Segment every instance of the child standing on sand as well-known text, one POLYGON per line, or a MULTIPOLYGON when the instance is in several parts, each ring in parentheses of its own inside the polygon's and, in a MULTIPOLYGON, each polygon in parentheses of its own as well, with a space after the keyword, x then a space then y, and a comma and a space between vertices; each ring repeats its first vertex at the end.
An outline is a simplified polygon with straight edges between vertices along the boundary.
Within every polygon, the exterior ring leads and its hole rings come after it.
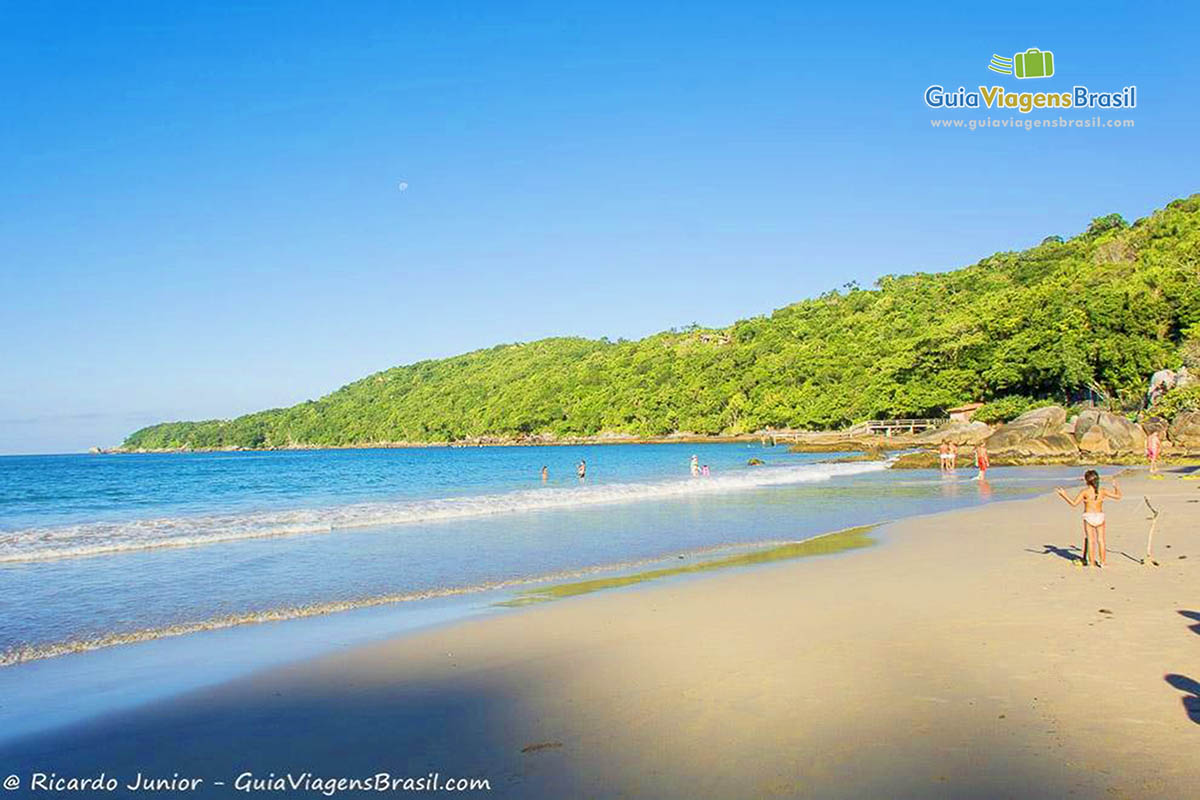
POLYGON ((1123 498, 1119 485, 1114 478, 1114 490, 1102 489, 1098 473, 1094 470, 1088 470, 1084 475, 1085 487, 1074 499, 1070 498, 1065 489, 1057 488, 1056 493, 1073 507, 1084 503, 1083 522, 1085 535, 1083 557, 1084 565, 1089 566, 1089 557, 1092 565, 1103 567, 1106 561, 1105 544, 1105 532, 1106 524, 1103 503, 1106 498, 1117 501, 1123 498), (1099 559, 1095 560, 1098 553, 1099 559))

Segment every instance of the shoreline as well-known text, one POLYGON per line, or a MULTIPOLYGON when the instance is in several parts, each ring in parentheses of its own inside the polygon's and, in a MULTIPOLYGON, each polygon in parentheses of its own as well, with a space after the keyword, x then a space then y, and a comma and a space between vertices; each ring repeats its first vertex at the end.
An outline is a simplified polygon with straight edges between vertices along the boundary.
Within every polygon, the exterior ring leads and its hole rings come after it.
MULTIPOLYGON (((255 448, 240 447, 188 448, 126 448, 122 446, 98 449, 83 454, 100 455, 246 452, 280 452, 313 451, 463 448, 490 447, 555 447, 644 444, 716 444, 761 442, 772 435, 747 434, 713 435, 681 434, 658 437, 642 437, 612 434, 589 437, 556 438, 552 439, 485 437, 479 439, 448 442, 379 442, 337 445, 291 445, 255 448)), ((778 433, 774 437, 779 438, 786 434, 778 433)))
MULTIPOLYGON (((547 441, 486 441, 467 443, 410 443, 406 442, 316 446, 299 445, 262 448, 196 448, 124 449, 120 447, 70 455, 164 455, 198 453, 227 453, 304 452, 415 449, 456 449, 498 447, 558 447, 619 445, 759 443, 768 448, 782 447, 793 453, 820 454, 853 454, 829 461, 834 463, 881 458, 890 453, 901 453, 888 469, 919 469, 938 468, 937 453, 927 441, 915 442, 881 439, 877 442, 866 442, 858 438, 836 441, 797 442, 794 433, 776 433, 773 444, 763 443, 765 437, 755 434, 720 436, 692 436, 645 438, 587 438, 547 441)), ((1145 466, 1145 456, 1130 453, 1090 454, 1073 457, 1047 456, 1013 456, 1001 453, 991 455, 991 467, 1053 466, 1145 466)), ((1200 464, 1200 451, 1185 449, 1177 453, 1164 454, 1158 462, 1166 468, 1200 464)), ((958 471, 975 471, 967 453, 958 471)))
POLYGON ((282 667, 17 743, 7 762, 21 767, 54 764, 59 774, 180 772, 219 778, 224 772, 304 769, 329 775, 428 773, 491 777, 494 796, 826 797, 1185 796, 1200 778, 1200 765, 1185 755, 1200 743, 1200 718, 1193 718, 1189 691, 1200 692, 1199 610, 1190 601, 1200 546, 1193 539, 1198 485, 1173 472, 1158 482, 1140 474, 1122 479, 1127 499, 1110 507, 1109 569, 1074 567, 1079 513, 1045 495, 902 520, 882 527, 890 546, 861 549, 828 570, 821 559, 802 559, 600 592, 450 625, 282 667), (1134 563, 1145 546, 1144 493, 1164 512, 1155 540, 1159 568, 1134 563))
MULTIPOLYGON (((802 547, 824 539, 861 531, 865 534, 889 523, 885 522, 822 532, 806 538, 792 541, 765 540, 760 542, 710 545, 690 550, 684 556, 677 553, 558 571, 542 575, 493 581, 483 584, 416 591, 291 607, 272 608, 211 619, 116 633, 94 638, 48 642, 0 651, 0 670, 60 657, 235 628, 244 628, 265 623, 282 623, 319 617, 333 617, 348 612, 396 606, 414 602, 487 595, 517 589, 511 599, 490 603, 489 607, 516 608, 527 604, 519 601, 523 596, 553 593, 560 587, 570 587, 590 576, 614 573, 594 580, 604 582, 644 582, 677 573, 702 572, 753 565, 757 556, 768 556, 779 549, 802 547), (662 575, 654 574, 657 570, 641 573, 627 571, 659 564, 665 565, 688 556, 701 558, 726 551, 732 553, 713 561, 689 561, 684 567, 664 567, 662 575)), ((827 553, 800 552, 794 555, 776 555, 768 560, 788 560, 827 553)), ((866 546, 857 544, 843 549, 866 546)))
MULTIPOLYGON (((781 447, 795 453, 822 454, 851 454, 864 459, 874 453, 893 453, 914 450, 910 458, 892 468, 899 469, 919 469, 937 466, 937 455, 927 442, 917 443, 882 440, 878 443, 865 443, 861 441, 801 443, 777 433, 775 444, 764 444, 760 435, 700 436, 683 437, 578 439, 545 441, 497 441, 462 443, 412 443, 406 442, 309 446, 298 445, 262 448, 228 447, 224 448, 105 449, 94 452, 68 453, 58 455, 163 455, 197 453, 228 453, 305 452, 416 449, 456 449, 502 447, 549 447, 678 444, 714 444, 759 443, 768 448, 781 447)), ((991 456, 991 466, 1141 466, 1145 464, 1144 455, 1115 453, 1106 456, 1097 454, 1077 458, 1045 457, 1010 457, 1003 454, 991 456)), ((1200 462, 1200 451, 1184 450, 1178 453, 1166 454, 1160 458, 1160 464, 1167 466, 1185 466, 1200 462)), ((56 455, 52 454, 22 454, 27 455, 56 455)))

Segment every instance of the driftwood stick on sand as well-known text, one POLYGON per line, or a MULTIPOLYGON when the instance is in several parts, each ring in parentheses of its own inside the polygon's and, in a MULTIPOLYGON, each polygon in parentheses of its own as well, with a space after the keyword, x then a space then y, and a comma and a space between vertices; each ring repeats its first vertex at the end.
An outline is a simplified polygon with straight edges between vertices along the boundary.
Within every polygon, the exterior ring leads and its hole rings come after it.
POLYGON ((1144 496, 1143 498, 1152 515, 1149 519, 1151 520, 1151 524, 1148 535, 1146 555, 1142 562, 1145 565, 1153 565, 1157 566, 1157 562, 1153 560, 1152 553, 1152 547, 1153 537, 1158 523, 1160 512, 1152 506, 1148 498, 1144 496))

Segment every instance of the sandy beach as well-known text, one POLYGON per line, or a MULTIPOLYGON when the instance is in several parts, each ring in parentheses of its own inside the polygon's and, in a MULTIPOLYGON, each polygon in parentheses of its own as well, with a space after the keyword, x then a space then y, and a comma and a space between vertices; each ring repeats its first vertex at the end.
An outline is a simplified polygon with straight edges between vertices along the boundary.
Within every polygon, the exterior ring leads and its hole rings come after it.
MULTIPOLYGON (((537 797, 987 797, 1186 797, 1200 782, 1200 605, 1198 590, 1200 483, 1175 473, 1154 481, 1143 473, 1122 479, 1126 500, 1109 504, 1108 568, 1084 569, 1076 560, 1082 535, 1079 513, 1051 495, 903 521, 874 531, 881 544, 851 552, 667 580, 541 604, 282 668, 19 743, 0 758, 0 771, 26 776, 35 771, 73 776, 194 776, 204 780, 190 796, 248 796, 234 787, 239 774, 357 777, 375 774, 487 778, 493 789, 476 796, 537 797), (1149 524, 1144 495, 1162 512, 1155 541, 1158 567, 1141 565, 1149 524)), ((315 796, 319 793, 274 791, 271 796, 315 796)))

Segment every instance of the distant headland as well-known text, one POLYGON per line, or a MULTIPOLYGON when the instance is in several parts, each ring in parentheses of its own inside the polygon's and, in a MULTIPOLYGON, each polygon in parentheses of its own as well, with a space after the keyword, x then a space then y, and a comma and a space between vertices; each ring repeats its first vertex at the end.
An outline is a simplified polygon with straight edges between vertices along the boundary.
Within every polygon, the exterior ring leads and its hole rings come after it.
POLYGON ((974 420, 999 425, 1041 405, 1095 405, 1131 418, 1169 416, 1200 407, 1200 392, 1193 385, 1147 398, 1147 382, 1159 370, 1200 366, 1200 195, 1191 195, 1130 224, 1116 214, 1101 216, 1075 237, 1047 236, 1038 246, 1019 252, 1000 252, 957 271, 884 276, 871 288, 847 286, 717 330, 693 326, 658 333, 637 341, 558 338, 502 345, 444 359, 423 361, 370 375, 316 400, 224 420, 161 423, 131 433, 117 451, 213 450, 452 445, 588 443, 758 438, 776 431, 829 431, 874 419, 939 417, 955 406, 980 400, 974 420))

